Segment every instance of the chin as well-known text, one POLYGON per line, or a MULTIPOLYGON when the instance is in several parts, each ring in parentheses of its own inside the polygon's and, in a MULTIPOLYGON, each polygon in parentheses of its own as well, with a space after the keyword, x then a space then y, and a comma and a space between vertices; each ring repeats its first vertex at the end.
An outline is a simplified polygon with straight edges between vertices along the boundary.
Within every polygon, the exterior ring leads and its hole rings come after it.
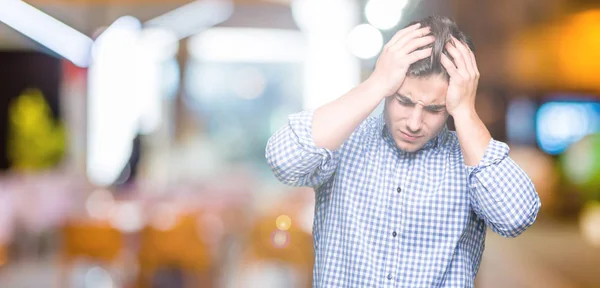
POLYGON ((420 143, 409 143, 402 141, 396 141, 396 145, 400 150, 411 153, 417 152, 419 150, 424 146, 420 143))

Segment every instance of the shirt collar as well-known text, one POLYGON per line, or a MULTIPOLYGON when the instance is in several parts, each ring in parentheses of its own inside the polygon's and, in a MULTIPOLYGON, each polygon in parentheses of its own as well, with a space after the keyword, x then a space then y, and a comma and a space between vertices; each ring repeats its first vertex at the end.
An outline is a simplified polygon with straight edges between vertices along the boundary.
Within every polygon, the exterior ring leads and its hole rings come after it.
MULTIPOLYGON (((385 116, 383 112, 377 117, 377 130, 382 138, 392 147, 399 150, 396 145, 390 133, 385 121, 385 116)), ((427 142, 420 150, 432 149, 430 148, 436 149, 443 146, 447 139, 448 138, 449 130, 446 124, 444 124, 443 128, 437 136, 427 142)))

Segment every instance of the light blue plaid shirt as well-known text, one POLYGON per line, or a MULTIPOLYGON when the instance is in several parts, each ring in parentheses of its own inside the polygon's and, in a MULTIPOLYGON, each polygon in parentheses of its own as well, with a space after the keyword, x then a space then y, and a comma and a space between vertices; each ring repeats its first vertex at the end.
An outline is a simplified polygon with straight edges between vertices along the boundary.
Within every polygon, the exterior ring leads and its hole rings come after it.
POLYGON ((480 264, 487 227, 506 237, 514 237, 520 234, 534 222, 540 207, 540 200, 530 179, 508 156, 509 146, 495 140, 491 141, 480 164, 472 168, 465 165, 456 133, 446 128, 416 153, 403 152, 396 147, 385 125, 383 115, 366 119, 342 146, 335 151, 316 147, 312 135, 313 110, 292 114, 288 124, 270 138, 266 148, 266 158, 276 177, 287 185, 315 187, 316 205, 313 232, 316 259, 313 274, 313 287, 472 287, 480 264))

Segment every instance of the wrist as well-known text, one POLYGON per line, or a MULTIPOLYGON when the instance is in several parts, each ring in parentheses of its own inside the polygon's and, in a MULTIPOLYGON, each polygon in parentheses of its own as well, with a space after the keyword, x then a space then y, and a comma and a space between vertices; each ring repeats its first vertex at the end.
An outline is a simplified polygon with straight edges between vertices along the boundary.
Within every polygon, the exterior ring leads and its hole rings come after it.
POLYGON ((387 97, 389 93, 388 92, 384 85, 382 85, 380 81, 379 82, 376 78, 370 77, 367 79, 359 85, 360 89, 369 95, 370 95, 379 99, 382 100, 387 97))
POLYGON ((456 125, 458 130, 458 126, 468 125, 472 124, 476 122, 480 122, 480 119, 477 113, 474 108, 461 108, 459 109, 455 109, 451 114, 454 120, 455 124, 456 125))
POLYGON ((460 118, 469 119, 467 118, 477 117, 477 113, 474 107, 465 106, 463 107, 459 106, 452 110, 447 112, 455 119, 460 118))

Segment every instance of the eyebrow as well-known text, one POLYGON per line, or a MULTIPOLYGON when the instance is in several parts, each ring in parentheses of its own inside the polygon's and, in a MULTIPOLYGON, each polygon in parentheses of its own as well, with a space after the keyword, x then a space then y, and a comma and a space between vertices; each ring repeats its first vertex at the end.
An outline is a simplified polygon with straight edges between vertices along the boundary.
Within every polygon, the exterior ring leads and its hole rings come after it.
MULTIPOLYGON (((395 95, 398 100, 400 100, 409 104, 415 105, 417 103, 415 103, 408 97, 398 93, 395 94, 395 95)), ((430 110, 441 110, 445 108, 445 104, 435 104, 433 105, 428 105, 423 107, 427 109, 430 110)))

